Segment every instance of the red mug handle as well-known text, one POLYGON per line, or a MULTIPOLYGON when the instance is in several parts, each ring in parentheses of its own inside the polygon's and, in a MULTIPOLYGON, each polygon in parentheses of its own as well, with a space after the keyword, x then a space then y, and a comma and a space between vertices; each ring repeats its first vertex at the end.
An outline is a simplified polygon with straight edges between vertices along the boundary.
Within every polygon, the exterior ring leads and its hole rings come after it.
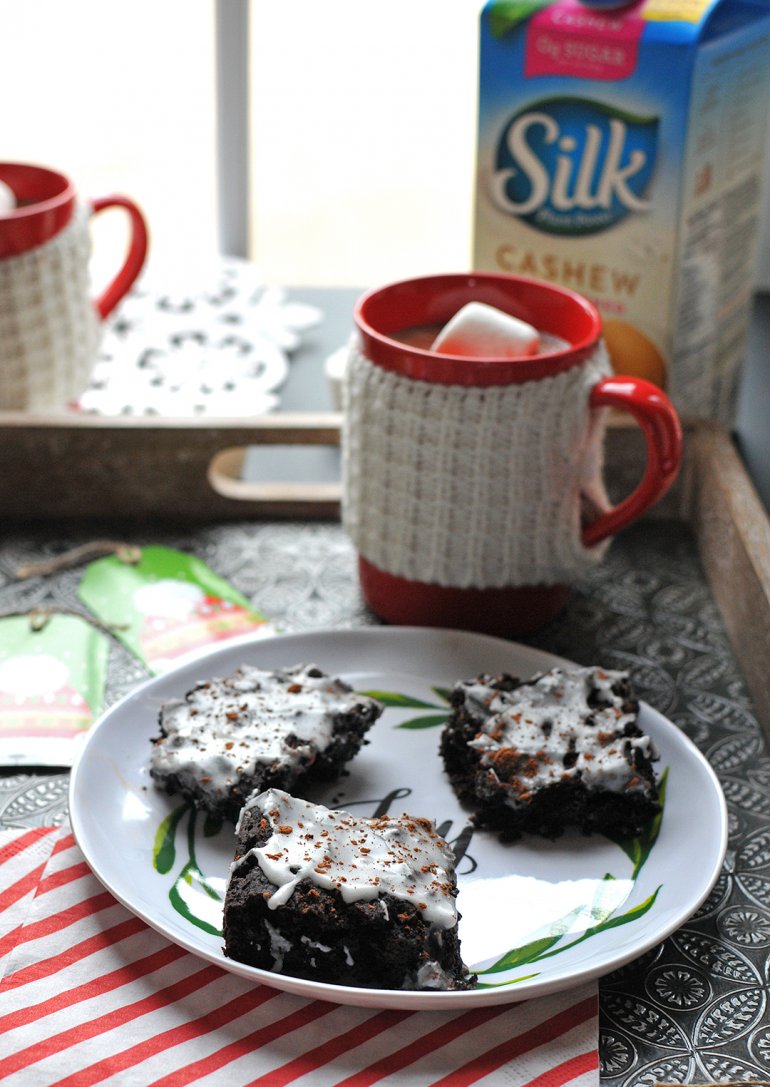
POLYGON ((668 397, 654 384, 644 379, 627 376, 617 375, 601 379, 593 389, 589 401, 590 408, 609 407, 625 410, 634 417, 642 429, 646 444, 647 461, 643 477, 632 493, 617 505, 583 528, 582 541, 585 546, 592 546, 614 534, 637 518, 664 495, 675 479, 681 463, 682 447, 682 429, 677 413, 668 397))
POLYGON ((128 211, 131 227, 131 233, 128 252, 121 268, 114 278, 94 302, 95 307, 102 320, 111 312, 131 287, 142 269, 146 256, 148 244, 148 231, 143 215, 135 203, 126 197, 117 194, 90 200, 91 213, 96 214, 103 210, 113 207, 120 207, 128 211))

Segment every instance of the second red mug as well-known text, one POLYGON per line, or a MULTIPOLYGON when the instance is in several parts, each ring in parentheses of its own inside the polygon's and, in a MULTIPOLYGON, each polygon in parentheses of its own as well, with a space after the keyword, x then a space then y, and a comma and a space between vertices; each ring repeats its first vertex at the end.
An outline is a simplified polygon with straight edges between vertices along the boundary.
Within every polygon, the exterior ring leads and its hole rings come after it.
POLYGON ((602 341, 600 314, 587 299, 550 283, 496 274, 473 273, 427 277, 400 282, 370 292, 358 301, 344 390, 343 473, 343 522, 357 549, 362 594, 373 611, 388 622, 469 629, 510 636, 534 630, 554 617, 566 602, 571 585, 601 560, 609 538, 636 519, 665 493, 678 473, 681 457, 681 428, 675 409, 662 391, 643 379, 614 374, 602 341), (519 359, 483 358, 438 354, 427 349, 432 337, 462 306, 471 301, 486 303, 536 327, 544 342, 539 354, 519 359), (647 459, 644 475, 632 493, 612 508, 601 480, 606 407, 630 412, 644 432, 647 459))
POLYGON ((138 206, 127 197, 117 195, 79 202, 73 183, 62 173, 42 166, 23 163, 0 163, 0 181, 12 195, 11 205, 0 212, 0 410, 33 410, 65 407, 86 388, 98 347, 101 323, 127 293, 144 265, 148 243, 147 225, 138 206), (90 242, 87 222, 94 215, 114 206, 121 209, 129 216, 130 232, 127 251, 115 276, 98 296, 92 299, 89 278, 90 242))

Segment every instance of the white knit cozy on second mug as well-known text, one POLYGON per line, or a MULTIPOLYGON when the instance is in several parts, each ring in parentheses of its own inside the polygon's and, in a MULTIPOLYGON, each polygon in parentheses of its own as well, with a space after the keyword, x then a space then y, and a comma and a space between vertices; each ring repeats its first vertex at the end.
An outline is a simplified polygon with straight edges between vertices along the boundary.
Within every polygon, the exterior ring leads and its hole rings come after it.
POLYGON ((26 252, 0 260, 0 410, 36 410, 64 408, 81 394, 88 384, 101 336, 101 324, 90 297, 88 270, 91 246, 86 208, 78 208, 68 225, 51 240, 26 252))
POLYGON ((601 560, 607 543, 588 548, 581 542, 581 513, 585 506, 597 512, 609 508, 602 480, 605 409, 591 410, 588 400, 597 381, 613 372, 604 346, 600 341, 587 359, 549 377, 501 386, 472 387, 416 381, 374 364, 352 345, 344 388, 343 477, 343 523, 360 555, 381 570, 410 580, 459 588, 491 588, 572 583, 601 560))

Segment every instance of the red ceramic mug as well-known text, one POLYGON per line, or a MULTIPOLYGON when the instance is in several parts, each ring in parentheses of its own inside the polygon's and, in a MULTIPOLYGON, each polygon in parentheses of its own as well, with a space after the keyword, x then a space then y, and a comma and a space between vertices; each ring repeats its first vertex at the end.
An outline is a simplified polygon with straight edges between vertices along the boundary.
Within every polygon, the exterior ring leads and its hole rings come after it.
POLYGON ((426 277, 392 284, 365 294, 355 306, 355 330, 346 374, 343 443, 343 521, 357 549, 362 594, 374 613, 392 623, 464 628, 511 636, 533 630, 553 618, 566 602, 571 584, 601 559, 608 538, 639 517, 665 493, 677 475, 681 458, 681 426, 671 402, 660 389, 643 379, 613 374, 602 340, 600 314, 587 299, 550 283, 497 274, 475 273, 426 277), (486 303, 536 327, 546 346, 535 356, 517 359, 467 357, 438 354, 426 348, 438 329, 469 301, 486 303), (605 408, 628 411, 644 431, 647 461, 641 482, 622 502, 610 508, 600 476, 605 408))
POLYGON ((87 385, 98 348, 102 322, 133 285, 144 264, 149 240, 143 214, 132 200, 118 195, 80 202, 72 182, 62 173, 42 166, 19 163, 0 163, 0 181, 13 198, 0 212, 0 410, 32 410, 64 407, 77 399, 87 385), (120 207, 129 215, 130 231, 128 249, 115 276, 97 298, 92 298, 89 276, 90 240, 87 223, 92 216, 111 207, 120 207))
MULTIPOLYGON (((71 223, 75 209, 77 197, 74 185, 64 174, 42 166, 20 163, 0 163, 0 179, 15 195, 17 207, 0 214, 0 260, 20 255, 49 242, 71 223)), ((87 206, 92 215, 112 207, 120 207, 128 213, 130 221, 129 249, 117 274, 94 303, 100 318, 106 317, 130 288, 142 269, 147 254, 148 234, 144 217, 135 203, 125 196, 113 195, 91 200, 87 206)))

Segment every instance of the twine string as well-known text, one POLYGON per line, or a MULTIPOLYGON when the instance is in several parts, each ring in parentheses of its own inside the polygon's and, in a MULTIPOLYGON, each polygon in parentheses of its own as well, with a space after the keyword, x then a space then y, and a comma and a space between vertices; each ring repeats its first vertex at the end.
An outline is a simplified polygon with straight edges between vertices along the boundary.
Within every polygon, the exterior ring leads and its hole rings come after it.
POLYGON ((106 624, 87 613, 74 609, 59 607, 42 608, 38 607, 27 610, 13 610, 0 612, 0 618, 28 618, 31 632, 36 633, 42 632, 53 618, 58 615, 74 617, 82 620, 101 632, 110 636, 114 636, 118 633, 128 629, 127 624, 106 624))
POLYGON ((39 576, 46 576, 78 565, 93 558, 111 554, 116 556, 123 563, 134 565, 140 561, 142 556, 141 548, 121 542, 108 540, 96 540, 68 550, 48 560, 24 564, 17 569, 16 574, 19 579, 26 579, 39 576))

